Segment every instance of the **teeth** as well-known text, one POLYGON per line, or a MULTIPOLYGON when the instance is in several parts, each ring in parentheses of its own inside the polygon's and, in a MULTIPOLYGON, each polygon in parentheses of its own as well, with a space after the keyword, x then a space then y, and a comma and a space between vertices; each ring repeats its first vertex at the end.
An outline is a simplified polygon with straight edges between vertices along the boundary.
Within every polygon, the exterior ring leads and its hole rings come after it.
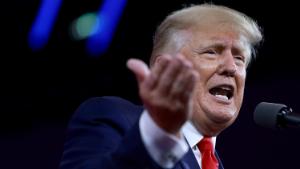
POLYGON ((221 89, 226 90, 230 90, 230 88, 228 87, 222 86, 221 89))
POLYGON ((217 97, 221 99, 225 99, 228 100, 230 99, 226 96, 222 95, 214 95, 217 97))

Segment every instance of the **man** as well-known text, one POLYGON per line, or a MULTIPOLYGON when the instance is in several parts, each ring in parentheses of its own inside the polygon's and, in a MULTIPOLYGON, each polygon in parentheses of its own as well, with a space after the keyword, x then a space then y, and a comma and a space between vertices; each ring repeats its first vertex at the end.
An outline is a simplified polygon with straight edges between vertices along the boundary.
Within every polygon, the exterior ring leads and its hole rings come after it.
POLYGON ((242 104, 246 74, 246 69, 251 60, 255 45, 261 41, 262 36, 257 25, 252 19, 241 13, 223 6, 204 4, 190 7, 175 12, 167 17, 158 28, 154 40, 154 47, 150 62, 151 70, 142 61, 135 59, 130 59, 127 63, 128 68, 136 75, 139 87, 140 96, 144 104, 143 107, 134 105, 127 101, 120 98, 110 97, 92 98, 81 105, 76 112, 70 123, 62 161, 60 167, 64 169, 86 168, 91 169, 135 169, 162 168, 209 169, 224 168, 214 149, 217 135, 234 122, 237 117, 242 104))

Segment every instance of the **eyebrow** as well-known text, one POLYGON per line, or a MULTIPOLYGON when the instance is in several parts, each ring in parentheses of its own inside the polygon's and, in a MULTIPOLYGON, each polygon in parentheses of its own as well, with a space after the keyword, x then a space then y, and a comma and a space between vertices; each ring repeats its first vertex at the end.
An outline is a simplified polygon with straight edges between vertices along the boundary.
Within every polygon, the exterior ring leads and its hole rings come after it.
MULTIPOLYGON (((216 48, 221 47, 225 48, 227 46, 227 42, 219 38, 212 38, 207 41, 206 41, 198 46, 198 50, 199 49, 216 48)), ((234 43, 233 45, 234 49, 246 54, 247 54, 250 49, 246 44, 246 42, 239 40, 238 43, 234 43)))
MULTIPOLYGON (((198 46, 197 47, 194 51, 197 51, 205 49, 214 48, 226 48, 226 41, 223 40, 217 37, 210 38, 212 39, 207 40, 198 46)), ((248 64, 250 62, 251 58, 251 46, 246 42, 242 40, 237 40, 238 43, 235 43, 233 46, 233 50, 240 52, 245 58, 246 60, 246 64, 248 64)))

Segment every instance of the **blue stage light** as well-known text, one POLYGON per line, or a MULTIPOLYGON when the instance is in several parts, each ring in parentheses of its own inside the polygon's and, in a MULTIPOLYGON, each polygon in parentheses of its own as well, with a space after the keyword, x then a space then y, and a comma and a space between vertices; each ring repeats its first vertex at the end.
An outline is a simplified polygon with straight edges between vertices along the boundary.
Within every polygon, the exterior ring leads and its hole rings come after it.
POLYGON ((112 39, 117 25, 121 16, 122 12, 125 7, 127 1, 125 0, 104 0, 104 1, 98 13, 98 21, 95 25, 93 30, 93 34, 91 35, 87 41, 87 52, 92 56, 98 57, 99 56, 105 52, 108 48, 112 39))
POLYGON ((62 0, 43 0, 41 6, 39 10, 36 18, 29 33, 28 39, 29 47, 34 51, 42 49, 47 43, 53 27, 56 18, 59 10, 62 3, 62 0))

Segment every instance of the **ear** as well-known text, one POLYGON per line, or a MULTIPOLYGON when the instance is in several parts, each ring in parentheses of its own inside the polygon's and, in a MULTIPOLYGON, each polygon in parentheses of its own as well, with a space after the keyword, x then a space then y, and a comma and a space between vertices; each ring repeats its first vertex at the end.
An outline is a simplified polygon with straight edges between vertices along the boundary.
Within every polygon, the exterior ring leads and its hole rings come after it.
POLYGON ((156 64, 157 64, 161 61, 161 57, 164 55, 157 55, 155 58, 155 59, 151 66, 152 67, 156 64))

